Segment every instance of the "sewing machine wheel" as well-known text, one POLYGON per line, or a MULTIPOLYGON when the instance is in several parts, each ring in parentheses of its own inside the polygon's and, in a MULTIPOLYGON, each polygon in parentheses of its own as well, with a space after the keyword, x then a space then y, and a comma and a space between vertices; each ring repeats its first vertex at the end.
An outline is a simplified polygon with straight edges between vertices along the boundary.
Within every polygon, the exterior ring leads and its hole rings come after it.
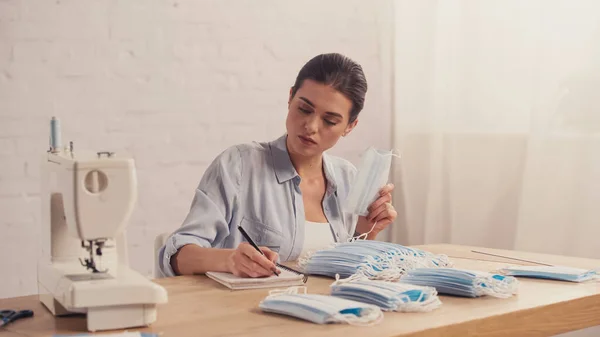
POLYGON ((99 193, 105 190, 108 184, 108 179, 106 174, 98 170, 94 170, 87 173, 85 177, 85 187, 87 191, 93 194, 99 193))

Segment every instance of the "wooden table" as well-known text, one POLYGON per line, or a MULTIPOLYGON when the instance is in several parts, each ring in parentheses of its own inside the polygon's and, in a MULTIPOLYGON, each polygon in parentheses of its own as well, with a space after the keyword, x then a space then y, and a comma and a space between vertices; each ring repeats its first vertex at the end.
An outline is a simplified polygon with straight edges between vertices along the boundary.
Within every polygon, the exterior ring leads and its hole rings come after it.
MULTIPOLYGON (((443 303, 439 309, 429 313, 386 313, 383 322, 373 327, 359 327, 339 324, 333 325, 319 325, 284 316, 262 313, 257 306, 267 293, 266 289, 232 291, 203 276, 163 278, 155 281, 167 289, 170 301, 159 309, 158 320, 149 328, 129 330, 162 333, 161 337, 210 336, 311 336, 343 337, 354 336, 527 336, 547 336, 592 326, 600 325, 600 282, 574 283, 520 278, 520 291, 518 295, 508 299, 484 297, 474 299, 444 296, 440 296, 443 303)), ((416 247, 433 252, 447 254, 457 267, 488 271, 504 266, 527 263, 470 252, 474 249, 486 252, 552 264, 559 264, 591 269, 600 267, 600 260, 567 257, 451 245, 429 245, 416 247)), ((51 336, 55 334, 73 334, 86 332, 84 316, 54 318, 39 302, 36 296, 28 296, 0 300, 0 309, 32 309, 35 313, 34 318, 20 320, 7 326, 8 331, 0 330, 0 336, 51 336)), ((332 279, 310 277, 307 286, 310 293, 327 293, 332 279)))

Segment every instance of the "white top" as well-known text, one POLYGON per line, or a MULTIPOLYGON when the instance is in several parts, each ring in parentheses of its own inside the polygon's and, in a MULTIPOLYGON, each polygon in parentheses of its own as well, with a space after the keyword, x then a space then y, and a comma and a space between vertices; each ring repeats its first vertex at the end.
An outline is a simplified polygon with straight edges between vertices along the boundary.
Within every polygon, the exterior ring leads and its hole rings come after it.
POLYGON ((320 223, 305 221, 305 237, 304 244, 301 256, 306 252, 312 250, 312 251, 324 248, 329 246, 335 242, 329 223, 320 223))

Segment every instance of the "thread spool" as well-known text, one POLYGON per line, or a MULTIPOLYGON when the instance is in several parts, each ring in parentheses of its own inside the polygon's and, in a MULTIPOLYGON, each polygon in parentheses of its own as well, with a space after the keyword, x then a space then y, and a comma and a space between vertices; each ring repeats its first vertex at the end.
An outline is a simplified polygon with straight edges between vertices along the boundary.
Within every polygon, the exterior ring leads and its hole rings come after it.
POLYGON ((57 118, 53 116, 50 122, 50 148, 51 152, 56 152, 60 151, 61 143, 62 143, 61 138, 61 133, 60 122, 57 118))

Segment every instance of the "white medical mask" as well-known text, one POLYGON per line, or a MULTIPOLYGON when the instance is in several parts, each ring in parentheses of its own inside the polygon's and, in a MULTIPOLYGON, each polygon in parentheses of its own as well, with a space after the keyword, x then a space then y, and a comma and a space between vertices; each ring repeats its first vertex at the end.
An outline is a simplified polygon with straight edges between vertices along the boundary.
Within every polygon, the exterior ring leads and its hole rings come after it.
POLYGON ((364 279, 347 282, 339 279, 331 285, 331 295, 357 301, 377 305, 384 311, 411 312, 429 312, 441 306, 441 302, 438 297, 436 289, 432 287, 425 287, 394 282, 390 282, 364 279))
POLYGON ((583 282, 593 279, 600 278, 599 274, 600 270, 588 270, 584 269, 560 266, 515 266, 513 267, 508 267, 500 269, 499 272, 505 275, 520 277, 526 277, 548 279, 575 282, 583 282))
POLYGON ((398 156, 387 150, 379 150, 372 147, 369 147, 362 156, 361 162, 356 176, 351 186, 350 191, 343 205, 343 210, 348 213, 364 216, 368 215, 368 207, 378 198, 380 189, 385 186, 388 180, 391 166, 392 156, 398 156))
POLYGON ((445 294, 466 297, 478 297, 486 295, 499 298, 507 298, 517 293, 519 282, 514 277, 471 270, 450 268, 417 268, 419 269, 410 270, 400 278, 399 282, 417 285, 434 287, 441 294, 445 294))
POLYGON ((379 323, 383 318, 383 313, 380 308, 374 305, 359 302, 336 297, 318 294, 306 294, 306 288, 302 287, 303 292, 298 292, 298 288, 292 288, 282 291, 271 291, 269 295, 259 303, 259 308, 265 312, 276 313, 298 318, 318 324, 339 323, 347 323, 353 325, 373 325, 379 323))
POLYGON ((365 277, 371 279, 376 279, 390 281, 398 280, 407 270, 423 267, 447 267, 452 265, 446 255, 437 255, 421 250, 387 242, 367 240, 359 240, 352 242, 338 243, 329 248, 303 255, 298 261, 298 266, 307 274, 347 278, 351 277, 356 278, 365 277))

